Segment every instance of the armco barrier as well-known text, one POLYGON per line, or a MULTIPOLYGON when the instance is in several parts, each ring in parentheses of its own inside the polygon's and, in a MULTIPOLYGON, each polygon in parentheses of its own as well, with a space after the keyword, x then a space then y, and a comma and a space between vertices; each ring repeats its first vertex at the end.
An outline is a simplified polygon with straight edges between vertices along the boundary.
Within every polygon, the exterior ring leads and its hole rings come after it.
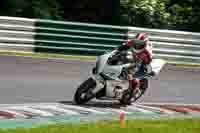
POLYGON ((126 34, 128 30, 126 27, 113 26, 101 25, 82 23, 63 22, 59 21, 41 20, 37 20, 36 23, 36 34, 35 38, 36 42, 35 44, 36 46, 35 51, 40 52, 44 52, 48 51, 60 53, 75 54, 94 55, 98 55, 105 51, 106 50, 110 50, 114 48, 114 47, 123 43, 127 37, 126 34), (57 47, 57 49, 54 48, 57 47))
POLYGON ((200 64, 200 33, 185 32, 168 30, 164 30, 150 29, 134 27, 125 27, 119 26, 103 25, 83 23, 68 22, 45 20, 31 19, 11 17, 0 17, 0 49, 7 50, 11 50, 39 52, 50 52, 67 54, 84 55, 97 55, 101 54, 105 51, 110 50, 123 43, 128 38, 134 37, 136 33, 141 32, 146 32, 150 34, 150 38, 153 44, 154 56, 156 58, 163 58, 173 63, 196 64, 200 64))
POLYGON ((10 17, 0 17, 0 49, 3 50, 9 50, 28 51, 33 51, 34 49, 34 36, 36 33, 34 32, 35 26, 34 28, 35 20, 31 19, 22 18, 10 17))
POLYGON ((183 64, 181 63, 188 64, 200 64, 200 33, 185 32, 179 31, 166 30, 150 29, 134 27, 128 27, 129 31, 129 38, 130 38, 134 37, 136 33, 141 32, 145 32, 149 34, 150 36, 150 40, 152 41, 153 45, 153 50, 155 54, 154 57, 161 58, 165 59, 172 63, 178 63, 183 64))

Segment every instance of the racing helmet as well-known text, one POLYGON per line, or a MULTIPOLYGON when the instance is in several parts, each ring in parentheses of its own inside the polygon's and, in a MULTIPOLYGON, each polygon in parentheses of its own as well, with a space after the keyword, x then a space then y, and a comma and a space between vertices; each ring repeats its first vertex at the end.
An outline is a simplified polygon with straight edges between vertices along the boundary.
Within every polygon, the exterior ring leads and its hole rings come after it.
POLYGON ((146 46, 147 45, 147 41, 149 41, 149 38, 147 34, 145 33, 139 33, 135 36, 136 40, 135 38, 135 44, 133 48, 133 49, 135 52, 139 52, 143 50, 146 46))

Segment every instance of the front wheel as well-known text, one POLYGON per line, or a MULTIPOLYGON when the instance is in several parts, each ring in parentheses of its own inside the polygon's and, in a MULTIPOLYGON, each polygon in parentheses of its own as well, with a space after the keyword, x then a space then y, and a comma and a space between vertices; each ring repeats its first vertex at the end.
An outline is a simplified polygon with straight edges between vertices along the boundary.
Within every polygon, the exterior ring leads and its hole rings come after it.
POLYGON ((89 78, 89 79, 85 81, 78 87, 74 96, 74 102, 77 104, 83 104, 87 102, 96 96, 92 94, 91 90, 95 88, 96 84, 96 82, 91 78, 89 78))

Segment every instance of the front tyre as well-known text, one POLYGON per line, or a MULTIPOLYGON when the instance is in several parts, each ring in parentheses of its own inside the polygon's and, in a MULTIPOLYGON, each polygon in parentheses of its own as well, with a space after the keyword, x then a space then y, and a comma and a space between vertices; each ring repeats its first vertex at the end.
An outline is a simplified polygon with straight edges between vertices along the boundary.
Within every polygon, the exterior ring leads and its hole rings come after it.
POLYGON ((94 95, 93 95, 91 91, 95 88, 96 84, 96 82, 91 78, 90 78, 85 81, 78 87, 74 96, 74 102, 77 104, 83 104, 87 102, 96 96, 94 95))

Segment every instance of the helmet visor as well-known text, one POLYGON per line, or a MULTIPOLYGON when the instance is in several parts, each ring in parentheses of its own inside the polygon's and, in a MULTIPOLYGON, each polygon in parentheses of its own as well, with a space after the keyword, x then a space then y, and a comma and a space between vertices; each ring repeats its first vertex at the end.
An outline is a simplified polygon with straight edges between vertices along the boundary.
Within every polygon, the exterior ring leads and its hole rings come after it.
POLYGON ((135 40, 135 43, 134 48, 137 50, 143 49, 145 47, 146 43, 145 41, 139 40, 135 40))

